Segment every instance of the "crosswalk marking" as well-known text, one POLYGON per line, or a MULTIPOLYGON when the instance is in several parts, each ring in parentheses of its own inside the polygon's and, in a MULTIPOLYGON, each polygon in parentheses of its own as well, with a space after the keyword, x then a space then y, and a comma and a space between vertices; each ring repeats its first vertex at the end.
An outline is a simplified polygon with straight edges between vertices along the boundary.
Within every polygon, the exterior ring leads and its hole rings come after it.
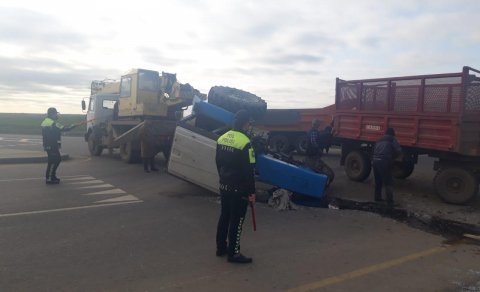
POLYGON ((103 188, 113 188, 114 186, 110 184, 106 183, 108 184, 95 185, 87 186, 80 187, 80 189, 86 189, 103 188))
POLYGON ((62 180, 66 181, 70 181, 87 180, 95 180, 95 178, 91 176, 79 176, 81 177, 66 178, 62 180))
POLYGON ((88 180, 86 181, 82 181, 69 183, 72 184, 101 184, 99 183, 103 184, 105 182, 101 180, 88 180))
POLYGON ((102 191, 94 192, 83 194, 81 195, 98 195, 115 194, 125 194, 126 192, 121 189, 117 188, 115 189, 108 190, 102 191))
POLYGON ((124 196, 118 197, 104 200, 93 202, 96 203, 100 204, 105 203, 114 203, 118 202, 135 201, 141 201, 136 197, 132 195, 126 195, 124 196))

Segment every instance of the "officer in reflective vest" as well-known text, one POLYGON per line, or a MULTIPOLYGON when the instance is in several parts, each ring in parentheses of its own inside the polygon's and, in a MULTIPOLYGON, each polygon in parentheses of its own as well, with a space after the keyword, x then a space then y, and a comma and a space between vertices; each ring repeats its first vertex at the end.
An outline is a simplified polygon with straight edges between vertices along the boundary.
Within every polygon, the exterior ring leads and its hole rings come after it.
POLYGON ((245 110, 241 110, 235 114, 233 129, 224 134, 217 140, 216 155, 216 164, 220 179, 221 212, 217 227, 216 244, 217 248, 216 255, 220 257, 227 255, 228 262, 237 263, 251 263, 253 259, 240 254, 240 239, 247 208, 249 202, 255 203, 255 186, 254 173, 255 155, 249 139, 245 134, 250 124, 249 113, 245 110))
POLYGON ((56 176, 56 171, 61 161, 60 149, 61 147, 61 132, 68 131, 72 129, 78 125, 64 126, 57 122, 58 118, 58 111, 53 107, 48 109, 46 117, 41 124, 42 129, 43 143, 44 150, 46 151, 48 156, 48 160, 46 172, 46 184, 57 184, 61 181, 56 176))

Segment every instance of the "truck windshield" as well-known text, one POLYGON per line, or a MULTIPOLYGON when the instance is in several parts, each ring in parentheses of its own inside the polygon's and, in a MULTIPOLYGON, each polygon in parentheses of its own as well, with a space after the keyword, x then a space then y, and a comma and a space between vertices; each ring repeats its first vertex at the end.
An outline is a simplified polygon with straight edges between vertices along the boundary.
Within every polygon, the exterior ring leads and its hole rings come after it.
POLYGON ((145 71, 141 71, 143 72, 139 72, 139 88, 140 90, 151 91, 159 91, 159 76, 157 72, 145 71))
POLYGON ((115 105, 115 103, 118 101, 114 100, 103 100, 102 107, 105 109, 113 109, 115 105))

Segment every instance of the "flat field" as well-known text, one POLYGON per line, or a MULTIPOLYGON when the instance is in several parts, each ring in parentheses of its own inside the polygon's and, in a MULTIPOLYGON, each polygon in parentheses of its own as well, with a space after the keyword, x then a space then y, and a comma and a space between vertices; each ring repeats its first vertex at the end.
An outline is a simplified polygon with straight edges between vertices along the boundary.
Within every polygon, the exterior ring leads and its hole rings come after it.
MULTIPOLYGON (((40 125, 43 120, 46 116, 45 114, 37 114, 15 113, 0 113, 0 133, 7 134, 36 134, 41 135, 41 129, 40 125)), ((77 114, 60 114, 58 122, 64 125, 68 125, 80 122, 85 120, 85 115, 77 114)), ((82 136, 85 132, 85 125, 81 125, 64 134, 71 136, 82 136)))

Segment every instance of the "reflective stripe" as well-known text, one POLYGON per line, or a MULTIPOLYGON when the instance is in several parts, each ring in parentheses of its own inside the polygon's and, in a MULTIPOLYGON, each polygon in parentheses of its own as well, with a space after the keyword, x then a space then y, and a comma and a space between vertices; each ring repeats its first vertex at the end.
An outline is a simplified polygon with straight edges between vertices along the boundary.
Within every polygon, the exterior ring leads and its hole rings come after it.
POLYGON ((243 134, 243 133, 231 130, 220 137, 217 142, 220 145, 228 146, 236 149, 243 150, 246 145, 250 142, 249 138, 243 134))
POLYGON ((64 126, 52 119, 47 117, 48 118, 45 118, 41 124, 41 127, 51 127, 55 125, 57 128, 62 129, 64 128, 64 126))
POLYGON ((256 163, 255 156, 255 154, 253 148, 250 148, 248 149, 249 153, 249 162, 252 164, 256 163))
POLYGON ((41 124, 41 127, 50 127, 56 122, 53 119, 49 118, 45 118, 41 124))

